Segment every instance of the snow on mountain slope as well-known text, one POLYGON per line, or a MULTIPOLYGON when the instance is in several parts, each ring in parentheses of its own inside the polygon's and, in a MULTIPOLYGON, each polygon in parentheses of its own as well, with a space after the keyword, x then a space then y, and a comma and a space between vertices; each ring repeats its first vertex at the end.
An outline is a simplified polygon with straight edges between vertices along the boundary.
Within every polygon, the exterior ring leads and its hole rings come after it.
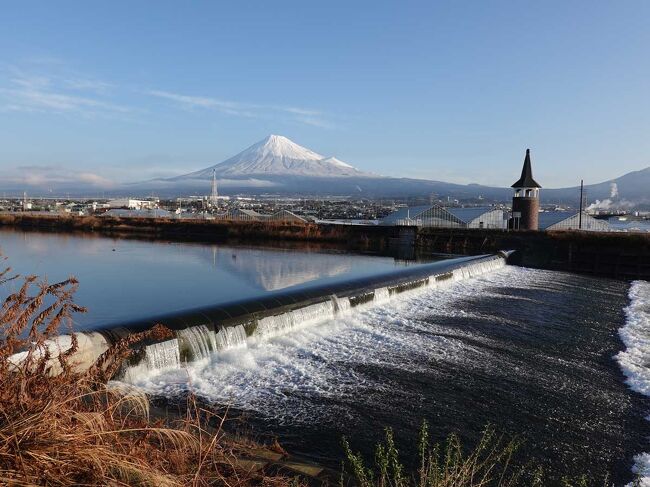
POLYGON ((277 135, 271 135, 224 162, 205 169, 174 178, 174 180, 191 179, 204 179, 212 177, 212 170, 216 170, 217 177, 232 177, 258 175, 284 175, 318 177, 354 176, 359 177, 377 177, 376 175, 362 172, 350 165, 333 157, 325 157, 311 150, 297 144, 285 137, 277 135))

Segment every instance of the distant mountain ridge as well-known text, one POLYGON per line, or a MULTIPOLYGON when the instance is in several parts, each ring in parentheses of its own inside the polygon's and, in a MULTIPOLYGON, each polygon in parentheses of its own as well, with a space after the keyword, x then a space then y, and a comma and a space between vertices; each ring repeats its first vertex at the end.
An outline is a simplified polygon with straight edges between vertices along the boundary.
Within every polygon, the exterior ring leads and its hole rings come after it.
MULTIPOLYGON (((497 201, 510 201, 512 189, 471 184, 465 185, 430 180, 386 177, 362 171, 333 157, 326 157, 300 145, 283 136, 270 135, 238 154, 220 163, 198 171, 167 179, 157 180, 160 185, 158 190, 207 192, 205 181, 211 179, 214 169, 222 188, 231 193, 255 193, 365 196, 370 197, 396 197, 434 195, 444 198, 481 198, 497 201)), ((627 205, 639 203, 650 203, 650 167, 612 180, 584 187, 590 202, 599 200, 607 205, 627 205), (617 195, 612 200, 612 183, 617 186, 617 195)), ((579 199, 579 191, 577 187, 542 190, 542 203, 575 204, 579 199)), ((513 181, 520 167, 518 162, 513 164, 513 181)))
MULTIPOLYGON (((513 193, 510 188, 485 186, 477 184, 464 185, 432 180, 387 177, 363 171, 334 157, 327 157, 300 145, 281 135, 270 135, 225 161, 184 175, 120 185, 106 190, 77 181, 68 183, 29 184, 27 177, 24 183, 0 179, 0 191, 19 197, 25 190, 31 195, 83 195, 128 196, 153 194, 171 198, 184 195, 207 195, 210 191, 210 182, 214 170, 218 179, 219 193, 226 194, 366 197, 371 198, 436 197, 442 199, 473 199, 488 202, 509 202, 513 193)), ((637 207, 650 208, 650 167, 604 182, 585 186, 587 202, 600 208, 628 208, 637 207)), ((541 179, 541 203, 578 206, 579 190, 578 186, 548 190, 541 179)), ((512 161, 512 181, 516 179, 521 167, 520 161, 512 161)))

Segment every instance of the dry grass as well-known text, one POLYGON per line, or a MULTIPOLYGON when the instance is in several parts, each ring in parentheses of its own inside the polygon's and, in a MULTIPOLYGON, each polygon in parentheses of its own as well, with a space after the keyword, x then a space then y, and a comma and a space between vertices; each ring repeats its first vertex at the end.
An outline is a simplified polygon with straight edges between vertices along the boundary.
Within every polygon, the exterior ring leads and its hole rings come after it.
MULTIPOLYGON (((445 445, 429 445, 428 424, 424 422, 421 431, 418 449, 419 466, 418 471, 408 474, 401 462, 391 429, 387 429, 384 442, 377 445, 374 468, 367 468, 360 454, 353 453, 346 439, 343 444, 347 459, 353 475, 360 487, 480 487, 484 486, 507 487, 523 485, 522 480, 523 469, 510 466, 512 458, 519 444, 515 441, 505 442, 503 438, 496 435, 493 428, 487 427, 477 446, 466 455, 456 434, 450 436, 445 445)), ((538 477, 527 485, 538 487, 544 485, 538 477)))
MULTIPOLYGON (((6 299, 0 309, 0 485, 147 485, 163 486, 210 485, 284 485, 290 483, 287 478, 248 474, 234 467, 240 444, 225 439, 221 426, 209 429, 207 421, 215 419, 213 413, 199 407, 190 399, 186 416, 173 422, 150 419, 148 398, 132 390, 111 390, 106 387, 107 380, 131 352, 134 344, 145 339, 162 337, 169 332, 162 327, 134 336, 110 349, 87 372, 77 372, 71 359, 78 345, 73 337, 70 349, 53 356, 47 342, 64 329, 70 329, 72 313, 85 311, 72 301, 78 284, 74 278, 50 285, 34 276, 23 278, 17 291, 6 299), (10 358, 18 352, 22 352, 22 360, 10 358)), ((19 279, 6 269, 0 272, 0 284, 19 279)), ((217 418, 217 424, 223 425, 223 418, 217 418)))

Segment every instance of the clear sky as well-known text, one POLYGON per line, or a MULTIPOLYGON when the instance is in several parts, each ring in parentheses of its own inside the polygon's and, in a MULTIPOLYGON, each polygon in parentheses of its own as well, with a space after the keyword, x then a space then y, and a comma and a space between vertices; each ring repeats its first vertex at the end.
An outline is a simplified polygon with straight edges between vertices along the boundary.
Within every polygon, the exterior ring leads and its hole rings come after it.
POLYGON ((219 162, 274 132, 327 156, 335 156, 364 170, 390 175, 509 186, 518 176, 526 147, 531 148, 536 179, 545 187, 576 185, 580 178, 591 184, 650 166, 650 1, 635 1, 355 1, 169 1, 22 1, 3 2, 0 17, 0 178, 78 178, 101 185, 111 181, 131 181, 184 173, 219 162))

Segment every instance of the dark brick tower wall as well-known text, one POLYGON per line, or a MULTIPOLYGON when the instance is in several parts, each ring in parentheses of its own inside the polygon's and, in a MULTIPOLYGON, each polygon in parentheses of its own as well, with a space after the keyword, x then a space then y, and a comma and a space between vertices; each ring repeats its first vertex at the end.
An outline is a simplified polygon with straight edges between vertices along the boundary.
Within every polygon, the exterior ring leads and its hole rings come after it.
POLYGON ((538 230, 539 224, 539 207, 540 205, 538 197, 513 197, 512 208, 512 212, 521 212, 521 217, 519 220, 519 229, 524 230, 538 230))

